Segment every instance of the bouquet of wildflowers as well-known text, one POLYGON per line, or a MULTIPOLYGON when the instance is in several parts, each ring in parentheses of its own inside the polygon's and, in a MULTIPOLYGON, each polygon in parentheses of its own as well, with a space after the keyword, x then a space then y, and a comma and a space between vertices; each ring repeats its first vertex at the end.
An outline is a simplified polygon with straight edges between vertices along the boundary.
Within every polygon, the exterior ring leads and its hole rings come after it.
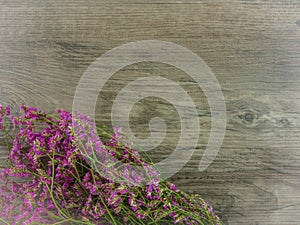
POLYGON ((110 132, 99 128, 86 116, 79 114, 74 115, 64 110, 58 110, 58 116, 50 115, 35 108, 31 108, 21 105, 24 115, 18 117, 10 116, 10 108, 0 105, 0 131, 4 136, 9 152, 6 165, 1 172, 2 185, 0 195, 0 224, 91 224, 182 224, 222 224, 210 205, 197 195, 189 195, 177 189, 175 185, 163 179, 150 161, 144 159, 122 138, 124 137, 119 128, 115 128, 110 132), (18 128, 17 133, 13 137, 7 130, 8 119, 18 128))

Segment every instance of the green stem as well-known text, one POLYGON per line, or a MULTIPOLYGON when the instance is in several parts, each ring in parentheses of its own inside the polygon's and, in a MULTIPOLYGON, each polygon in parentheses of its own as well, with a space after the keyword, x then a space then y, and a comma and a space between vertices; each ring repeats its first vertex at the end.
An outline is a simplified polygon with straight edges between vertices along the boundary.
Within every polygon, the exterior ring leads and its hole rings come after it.
POLYGON ((6 224, 7 225, 9 225, 9 223, 3 219, 1 218, 0 217, 0 221, 6 224))
MULTIPOLYGON (((101 195, 99 195, 101 201, 110 217, 114 225, 117 225, 117 223, 114 218, 112 214, 111 215, 110 211, 107 206, 101 195)), ((95 178, 93 171, 92 169, 91 172, 93 179, 94 183, 96 183, 95 178)))

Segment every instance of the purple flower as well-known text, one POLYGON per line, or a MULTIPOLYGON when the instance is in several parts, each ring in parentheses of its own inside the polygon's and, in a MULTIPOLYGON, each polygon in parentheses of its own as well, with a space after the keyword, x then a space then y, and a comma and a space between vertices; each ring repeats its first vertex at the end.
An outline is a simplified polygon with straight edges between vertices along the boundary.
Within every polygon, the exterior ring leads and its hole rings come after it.
POLYGON ((178 190, 175 185, 166 181, 162 181, 159 173, 154 166, 142 159, 138 152, 131 148, 132 144, 126 140, 124 135, 119 127, 115 127, 107 140, 103 141, 98 137, 96 124, 88 117, 81 114, 74 115, 64 110, 58 110, 59 117, 55 117, 37 109, 28 107, 22 104, 21 109, 25 112, 23 116, 7 118, 10 114, 10 108, 0 105, 0 128, 5 132, 3 121, 10 118, 19 130, 12 143, 8 160, 9 164, 7 168, 3 169, 0 176, 5 185, 1 187, 0 198, 0 217, 14 224, 29 224, 35 222, 43 224, 51 224, 57 222, 51 215, 64 218, 63 211, 74 219, 89 221, 95 224, 109 224, 109 218, 112 214, 117 220, 121 219, 124 223, 141 220, 146 223, 154 218, 158 224, 163 220, 173 221, 175 223, 195 224, 194 217, 199 220, 208 221, 212 224, 218 224, 220 220, 214 213, 212 207, 199 197, 188 195, 178 190), (10 182, 11 178, 15 177, 23 179, 22 183, 10 182), (185 216, 185 212, 190 212, 194 216, 185 216))

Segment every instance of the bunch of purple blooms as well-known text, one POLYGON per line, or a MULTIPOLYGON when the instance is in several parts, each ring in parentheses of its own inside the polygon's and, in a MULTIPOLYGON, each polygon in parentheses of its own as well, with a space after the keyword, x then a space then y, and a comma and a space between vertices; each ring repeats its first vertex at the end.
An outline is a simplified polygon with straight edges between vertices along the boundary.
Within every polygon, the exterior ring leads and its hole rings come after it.
POLYGON ((1 188, 0 197, 0 224, 106 224, 221 224, 219 217, 214 213, 212 207, 199 196, 187 194, 177 189, 175 185, 161 178, 159 173, 150 161, 148 162, 135 151, 128 142, 124 141, 119 127, 110 132, 99 128, 86 116, 79 114, 73 115, 65 110, 58 110, 58 116, 51 115, 37 109, 27 107, 23 104, 20 108, 24 111, 24 115, 18 117, 10 116, 10 108, 0 105, 0 131, 4 134, 9 151, 7 166, 1 171, 1 178, 4 183, 1 188), (17 134, 13 137, 9 135, 6 128, 7 120, 11 120, 18 129, 17 134))

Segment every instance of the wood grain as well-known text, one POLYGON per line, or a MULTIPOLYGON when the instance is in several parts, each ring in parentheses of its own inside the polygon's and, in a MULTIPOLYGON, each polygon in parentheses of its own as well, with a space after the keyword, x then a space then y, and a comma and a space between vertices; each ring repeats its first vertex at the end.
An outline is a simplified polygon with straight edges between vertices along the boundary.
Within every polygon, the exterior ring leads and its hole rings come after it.
MULTIPOLYGON (((300 75, 300 6, 299 0, 225 0, 221 1, 173 0, 126 0, 42 1, 0 0, 0 104, 12 106, 14 114, 20 114, 18 106, 23 102, 53 113, 58 108, 71 110, 76 87, 82 75, 93 61, 107 51, 119 45, 138 40, 161 40, 173 42, 188 48, 200 56, 213 71, 222 88, 227 108, 227 131, 221 150, 212 165, 205 172, 198 172, 197 167, 208 141, 211 125, 210 109, 204 94, 187 74, 170 66, 158 63, 140 63, 124 68, 113 76, 99 95, 97 106, 97 119, 110 126, 110 115, 113 99, 124 86, 138 77, 160 75, 175 80, 190 94, 197 106, 201 123, 200 138, 197 149, 192 158, 182 170, 171 178, 181 189, 193 193, 199 193, 213 205, 227 224, 264 225, 284 225, 299 224, 300 218, 300 75)), ((131 122, 132 128, 136 135, 142 137, 149 135, 148 122, 154 116, 160 116, 166 120, 168 125, 168 133, 163 143, 150 154, 154 161, 159 161, 165 158, 172 152, 180 134, 180 121, 173 107, 165 101, 150 97, 133 107, 131 122)), ((1 147, 0 157, 5 159, 7 152, 1 147)))

